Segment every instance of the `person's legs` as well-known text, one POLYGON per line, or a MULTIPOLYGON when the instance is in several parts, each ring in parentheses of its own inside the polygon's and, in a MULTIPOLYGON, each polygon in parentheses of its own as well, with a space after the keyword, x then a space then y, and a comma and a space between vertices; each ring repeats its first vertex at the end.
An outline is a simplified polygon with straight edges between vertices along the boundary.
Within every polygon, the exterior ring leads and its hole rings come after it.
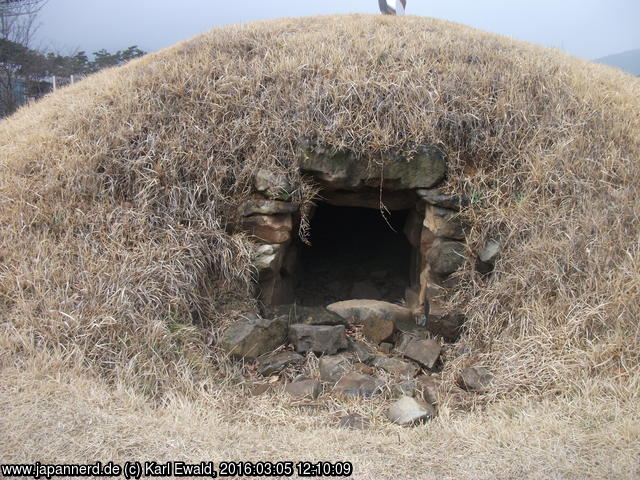
POLYGON ((379 6, 381 13, 385 14, 386 15, 395 15, 395 12, 396 13, 394 9, 388 5, 387 0, 379 0, 379 6))

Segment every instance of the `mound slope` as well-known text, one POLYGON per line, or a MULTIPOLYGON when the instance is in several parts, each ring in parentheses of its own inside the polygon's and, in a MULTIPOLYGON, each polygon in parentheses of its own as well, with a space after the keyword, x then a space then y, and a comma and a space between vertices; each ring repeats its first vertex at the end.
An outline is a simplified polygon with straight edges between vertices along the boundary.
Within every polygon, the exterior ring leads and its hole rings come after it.
MULTIPOLYGON (((446 187, 476 200, 465 212, 474 227, 467 241, 475 249, 491 236, 503 239, 504 249, 491 281, 478 278, 471 265, 463 272, 461 297, 470 323, 464 340, 496 374, 496 388, 482 400, 588 391, 630 399, 637 395, 640 336, 640 204, 640 82, 627 75, 555 52, 440 21, 415 17, 333 16, 267 22, 219 29, 65 88, 0 123, 0 294, 2 365, 6 369, 47 357, 47 365, 78 365, 101 378, 161 397, 170 391, 195 392, 227 377, 212 344, 230 320, 254 307, 249 289, 251 241, 245 236, 228 230, 259 166, 286 176, 296 188, 297 202, 313 203, 315 188, 300 175, 296 159, 300 142, 310 139, 355 152, 364 163, 411 144, 438 144, 448 152, 449 172, 446 187)), ((444 377, 452 382, 466 360, 449 362, 444 377)))

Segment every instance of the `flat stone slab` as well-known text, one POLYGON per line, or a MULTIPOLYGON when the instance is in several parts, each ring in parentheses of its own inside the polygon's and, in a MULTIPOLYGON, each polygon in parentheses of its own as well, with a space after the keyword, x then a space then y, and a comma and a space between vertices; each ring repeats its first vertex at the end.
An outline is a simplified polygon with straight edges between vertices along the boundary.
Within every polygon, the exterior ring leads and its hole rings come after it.
POLYGON ((470 202, 469 198, 463 195, 442 194, 438 189, 417 189, 416 192, 424 201, 432 205, 458 211, 462 208, 468 206, 470 202))
POLYGON ((290 324, 325 325, 346 325, 345 319, 321 306, 304 306, 293 304, 286 304, 284 305, 270 306, 265 310, 265 315, 272 318, 280 316, 285 316, 290 324))
POLYGON ((262 355, 271 352, 285 343, 287 336, 287 324, 281 320, 275 319, 264 319, 252 314, 230 326, 224 333, 220 341, 220 346, 231 356, 235 358, 244 358, 249 360, 253 360, 262 355))
POLYGON ((410 340, 402 353, 407 357, 430 369, 433 368, 439 357, 441 352, 441 347, 439 343, 431 339, 427 339, 423 340, 410 340))
POLYGON ((423 340, 427 338, 427 333, 426 329, 423 329, 417 333, 406 333, 402 331, 397 337, 395 344, 395 351, 403 354, 407 347, 412 341, 419 340, 423 340))
POLYGON ((288 366, 301 365, 304 361, 304 357, 293 351, 287 351, 259 359, 258 364, 258 373, 263 376, 270 376, 280 372, 288 366))
POLYGON ((292 219, 290 214, 279 214, 277 215, 257 215, 244 217, 240 225, 241 230, 246 232, 264 242, 270 244, 280 244, 288 241, 290 237, 290 233, 292 228, 292 219))
POLYGON ((383 385, 382 381, 374 377, 356 372, 350 372, 343 376, 334 387, 334 392, 338 394, 354 397, 369 397, 380 392, 383 385))
POLYGON ((418 368, 415 364, 396 358, 392 358, 380 356, 377 356, 370 362, 372 366, 379 368, 394 376, 413 378, 417 374, 418 368))
POLYGON ((241 216, 264 215, 269 215, 293 213, 298 209, 298 205, 294 203, 265 199, 249 199, 242 204, 239 208, 239 212, 241 216))
POLYGON ((296 399, 316 399, 322 391, 322 387, 319 381, 311 379, 307 379, 305 380, 295 381, 286 385, 285 390, 287 393, 296 399))
POLYGON ((315 178, 330 185, 335 189, 339 188, 350 189, 365 187, 377 187, 382 186, 391 187, 397 190, 420 188, 429 188, 439 183, 444 177, 446 173, 446 161, 444 153, 437 146, 423 145, 416 146, 413 152, 405 154, 397 154, 385 161, 381 172, 377 169, 369 170, 366 161, 356 157, 351 151, 344 149, 339 149, 318 145, 309 145, 304 150, 300 162, 301 171, 312 173, 315 178))
POLYGON ((368 189, 355 191, 337 190, 326 190, 322 192, 323 201, 331 205, 338 206, 357 207, 379 209, 381 200, 387 210, 391 211, 411 209, 415 206, 416 202, 412 191, 404 190, 391 190, 383 189, 382 194, 382 200, 379 189, 370 188, 368 189))
POLYGON ((407 396, 403 396, 391 405, 387 413, 389 420, 399 425, 410 425, 433 418, 435 415, 435 409, 430 405, 420 400, 407 396))
POLYGON ((348 347, 348 342, 343 325, 332 326, 326 325, 315 325, 295 324, 289 326, 289 339, 294 344, 296 352, 301 353, 312 352, 319 354, 332 355, 348 347))
POLYGON ((346 320, 358 324, 363 324, 371 318, 376 317, 389 320, 395 323, 401 321, 413 321, 413 314, 411 310, 402 306, 379 300, 357 299, 353 299, 334 303, 327 306, 326 309, 337 314, 346 320))
POLYGON ((319 365, 320 379, 324 382, 335 383, 347 372, 351 369, 351 363, 348 358, 342 355, 332 355, 328 356, 324 356, 320 358, 319 365))

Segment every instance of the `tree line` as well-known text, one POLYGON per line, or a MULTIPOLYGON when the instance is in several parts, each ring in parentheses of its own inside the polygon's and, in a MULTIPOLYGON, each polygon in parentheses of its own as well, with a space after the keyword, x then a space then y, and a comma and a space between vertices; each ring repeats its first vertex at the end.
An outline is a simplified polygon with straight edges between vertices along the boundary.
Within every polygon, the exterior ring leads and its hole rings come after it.
POLYGON ((94 52, 91 59, 84 50, 68 55, 52 52, 42 52, 29 47, 37 25, 35 22, 38 12, 47 0, 0 0, 0 117, 9 115, 30 98, 37 98, 49 92, 52 88, 52 78, 57 77, 65 84, 69 78, 88 75, 109 67, 121 65, 146 53, 135 45, 112 53, 104 49, 94 52))
POLYGON ((120 50, 113 53, 103 49, 93 53, 93 59, 88 58, 86 52, 81 51, 72 55, 64 55, 52 52, 43 53, 29 48, 19 43, 8 40, 0 37, 0 62, 5 68, 9 68, 19 74, 26 77, 39 77, 56 76, 67 77, 71 75, 87 75, 109 67, 122 65, 132 59, 146 54, 136 45, 131 46, 124 50, 120 50))

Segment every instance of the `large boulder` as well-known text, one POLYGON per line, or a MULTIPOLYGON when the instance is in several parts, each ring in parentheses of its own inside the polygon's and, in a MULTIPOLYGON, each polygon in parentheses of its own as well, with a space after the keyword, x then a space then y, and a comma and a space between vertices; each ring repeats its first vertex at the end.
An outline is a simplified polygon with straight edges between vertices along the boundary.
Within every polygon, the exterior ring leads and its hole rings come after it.
POLYGON ((326 148, 320 145, 310 145, 303 149, 300 159, 300 169, 306 173, 310 173, 317 179, 326 183, 330 184, 336 188, 353 187, 361 186, 366 176, 366 161, 358 160, 351 150, 326 148), (365 165, 361 166, 363 162, 365 165))
POLYGON ((295 324, 289 327, 289 337, 295 348, 298 353, 313 352, 317 354, 331 355, 348 347, 348 343, 344 326, 315 325, 295 324))
POLYGON ((387 417, 394 423, 401 425, 411 425, 426 420, 430 419, 435 416, 435 409, 430 405, 418 399, 407 396, 403 396, 391 405, 387 413, 387 417))
POLYGON ((224 333, 220 341, 220 345, 231 357, 253 360, 262 355, 272 351, 284 344, 287 338, 287 323, 281 319, 264 319, 256 315, 248 315, 248 316, 230 326, 224 333))
POLYGON ((444 154, 439 148, 432 146, 419 146, 414 153, 407 157, 403 158, 397 158, 393 161, 384 164, 383 178, 387 184, 393 185, 398 189, 405 189, 428 188, 437 184, 445 177, 446 171, 446 162, 444 154))
POLYGON ((400 321, 413 321, 413 314, 411 310, 405 307, 387 302, 378 300, 354 299, 334 303, 327 306, 327 310, 335 313, 346 320, 351 321, 356 324, 364 324, 366 320, 375 317, 390 320, 395 324, 400 321))

